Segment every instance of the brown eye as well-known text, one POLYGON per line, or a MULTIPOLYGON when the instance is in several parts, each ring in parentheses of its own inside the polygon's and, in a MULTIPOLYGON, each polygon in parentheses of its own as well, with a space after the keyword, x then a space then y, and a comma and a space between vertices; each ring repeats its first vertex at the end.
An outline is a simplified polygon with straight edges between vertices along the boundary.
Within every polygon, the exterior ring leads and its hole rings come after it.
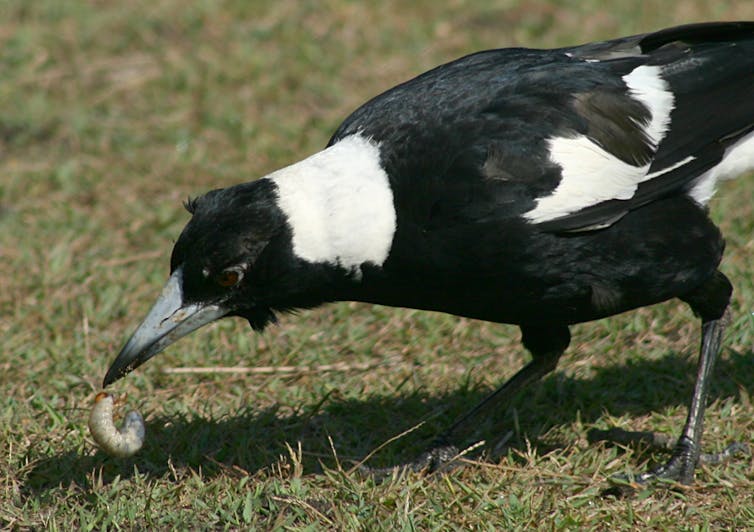
POLYGON ((231 287, 235 285, 239 282, 241 278, 241 274, 237 270, 229 269, 220 273, 217 278, 216 281, 220 286, 225 287, 231 287))

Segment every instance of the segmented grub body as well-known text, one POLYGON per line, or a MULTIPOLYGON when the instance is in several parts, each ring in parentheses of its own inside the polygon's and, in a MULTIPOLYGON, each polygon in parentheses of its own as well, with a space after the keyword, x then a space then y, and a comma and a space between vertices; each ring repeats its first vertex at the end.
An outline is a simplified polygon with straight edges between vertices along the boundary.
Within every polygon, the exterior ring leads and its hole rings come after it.
POLYGON ((88 425, 93 438, 103 451, 112 456, 119 457, 127 457, 132 455, 142 448, 145 436, 145 426, 143 418, 138 411, 129 411, 125 416, 120 430, 115 426, 113 418, 114 400, 112 396, 105 392, 99 392, 95 398, 95 404, 91 411, 88 425))

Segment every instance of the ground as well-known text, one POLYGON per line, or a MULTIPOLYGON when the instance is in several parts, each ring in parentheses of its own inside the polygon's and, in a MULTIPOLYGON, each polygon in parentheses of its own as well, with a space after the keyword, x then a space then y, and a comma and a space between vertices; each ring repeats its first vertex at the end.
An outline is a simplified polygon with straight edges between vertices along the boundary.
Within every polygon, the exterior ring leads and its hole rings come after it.
MULTIPOLYGON (((589 430, 616 427, 678 434, 695 375, 699 324, 686 307, 676 301, 574 328, 572 346, 555 373, 468 436, 468 444, 485 439, 487 455, 473 454, 469 465, 435 476, 397 475, 378 482, 353 470, 360 459, 381 467, 414 457, 448 420, 466 409, 527 360, 515 328, 423 312, 345 303, 285 317, 261 336, 239 320, 225 320, 184 339, 112 387, 147 416, 146 448, 129 460, 111 459, 95 449, 86 429, 88 410, 110 361, 156 297, 167 276, 169 251, 188 217, 180 202, 209 189, 252 179, 319 150, 342 118, 367 98, 434 65, 483 48, 507 46, 553 47, 641 32, 695 20, 754 19, 754 7, 750 1, 658 0, 636 3, 619 0, 584 1, 357 2, 114 0, 78 2, 9 0, 0 7, 0 390, 0 526, 9 528, 92 529, 118 528, 405 529, 746 528, 754 526, 754 471, 751 459, 700 469, 694 487, 643 491, 628 500, 601 496, 612 475, 643 470, 666 456, 640 447, 620 447, 588 442, 589 430), (171 369, 239 366, 257 368, 257 373, 173 373, 171 369), (308 367, 285 373, 284 366, 308 367)), ((712 204, 712 215, 729 239, 723 270, 734 282, 733 322, 715 376, 704 441, 707 450, 720 450, 733 441, 752 441, 754 410, 749 398, 754 388, 754 238, 754 175, 725 184, 712 204)))

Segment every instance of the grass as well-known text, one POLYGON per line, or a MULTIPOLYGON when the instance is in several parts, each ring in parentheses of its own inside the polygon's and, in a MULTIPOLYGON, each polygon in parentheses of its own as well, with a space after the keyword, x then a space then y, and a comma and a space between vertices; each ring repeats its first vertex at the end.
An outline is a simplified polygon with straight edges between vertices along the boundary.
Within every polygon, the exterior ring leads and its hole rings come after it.
MULTIPOLYGON (((189 216, 179 205, 188 195, 254 178, 318 150, 346 113, 372 95, 439 63, 481 48, 519 45, 549 47, 645 31, 688 21, 754 18, 751 2, 686 0, 608 1, 397 2, 197 1, 70 2, 9 0, 0 5, 0 396, 0 525, 11 529, 210 528, 311 529, 667 529, 748 528, 754 525, 754 472, 750 459, 700 470, 691 488, 647 491, 623 500, 599 496, 611 474, 642 470, 665 457, 640 447, 618 448, 586 441, 590 428, 679 431, 693 382, 699 325, 686 308, 674 302, 574 328, 574 343, 556 372, 468 437, 499 444, 495 458, 474 457, 474 464, 438 476, 398 475, 379 483, 351 471, 353 463, 379 448, 368 464, 384 467, 414 457, 449 419, 467 409, 526 360, 514 328, 429 313, 345 303, 304 312, 257 336, 241 321, 223 321, 185 339, 115 386, 147 416, 146 448, 129 460, 114 460, 95 450, 85 427, 91 400, 109 363, 156 296, 165 279, 171 245, 189 216), (342 362, 379 364, 371 370, 259 375, 168 375, 162 369, 183 366, 267 366, 332 364, 342 362)), ((735 284, 734 320, 716 374, 704 440, 710 451, 754 437, 754 409, 749 398, 754 388, 754 281, 752 276, 754 179, 742 178, 722 188, 711 209, 730 242, 723 268, 735 284)))

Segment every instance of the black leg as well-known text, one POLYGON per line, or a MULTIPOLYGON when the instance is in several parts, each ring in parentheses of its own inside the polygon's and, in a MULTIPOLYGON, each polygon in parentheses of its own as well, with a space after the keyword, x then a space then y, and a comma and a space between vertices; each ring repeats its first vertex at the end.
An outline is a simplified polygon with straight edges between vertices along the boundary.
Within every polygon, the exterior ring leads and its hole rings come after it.
POLYGON ((702 319, 702 336, 697 376, 685 426, 675 445, 672 456, 667 463, 639 477, 638 481, 643 482, 657 478, 670 479, 686 484, 692 484, 696 466, 700 459, 704 416, 712 371, 721 347, 723 333, 728 321, 727 310, 732 288, 726 277, 719 271, 701 287, 683 298, 702 319))
POLYGON ((694 477, 694 471, 701 452, 701 442, 703 431, 703 422, 709 386, 710 376, 720 349, 726 318, 703 322, 702 329, 702 344, 698 368, 697 378, 685 426, 680 437, 676 443, 671 459, 665 464, 639 477, 638 481, 646 481, 655 478, 667 478, 686 484, 692 484, 694 477))
POLYGON ((480 414, 500 409, 514 398, 516 394, 528 385, 539 380, 556 368, 558 361, 570 342, 570 333, 567 325, 539 325, 522 325, 522 342, 532 355, 532 360, 511 378, 474 407, 451 424, 435 441, 429 449, 410 465, 411 469, 434 471, 441 468, 459 454, 459 448, 453 444, 470 422, 477 419, 480 414))
POLYGON ((441 436, 448 441, 457 431, 482 412, 497 409, 509 402, 520 391, 525 387, 537 381, 555 369, 560 358, 570 342, 570 333, 567 326, 538 326, 522 325, 522 344, 532 353, 532 360, 511 378, 451 425, 441 436))

